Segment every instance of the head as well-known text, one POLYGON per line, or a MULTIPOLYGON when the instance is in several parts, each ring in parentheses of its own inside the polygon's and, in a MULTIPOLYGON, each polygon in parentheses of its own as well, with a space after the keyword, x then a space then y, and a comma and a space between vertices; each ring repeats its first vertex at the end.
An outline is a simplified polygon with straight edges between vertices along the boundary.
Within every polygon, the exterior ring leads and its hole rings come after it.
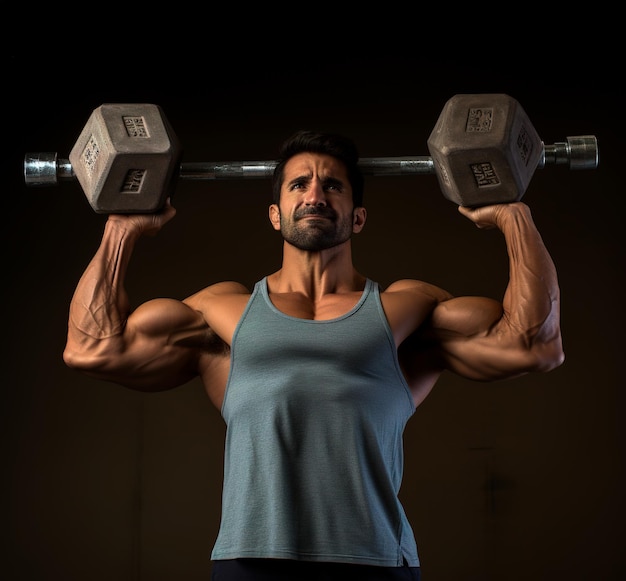
POLYGON ((275 229, 280 230, 286 242, 302 250, 317 251, 338 246, 348 241, 354 233, 359 232, 364 225, 366 214, 363 202, 364 178, 358 166, 358 152, 352 141, 340 135, 307 131, 299 131, 283 143, 273 179, 273 203, 270 207, 270 219, 275 229))
POLYGON ((363 207, 364 181, 363 175, 358 165, 359 154, 355 144, 348 138, 335 134, 302 130, 297 132, 283 142, 279 154, 278 162, 273 173, 273 202, 278 205, 280 201, 281 190, 284 178, 284 168, 287 162, 296 154, 306 152, 330 155, 343 163, 347 171, 348 179, 352 188, 352 198, 354 207, 363 207))

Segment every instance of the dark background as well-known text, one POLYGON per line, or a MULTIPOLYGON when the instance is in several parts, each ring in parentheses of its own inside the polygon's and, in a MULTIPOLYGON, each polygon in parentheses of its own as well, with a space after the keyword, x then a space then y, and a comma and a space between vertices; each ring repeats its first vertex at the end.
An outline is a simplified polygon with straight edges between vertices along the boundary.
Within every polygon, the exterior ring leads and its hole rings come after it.
MULTIPOLYGON (((315 37, 292 24, 279 32, 284 45, 269 45, 262 33, 253 40, 232 34, 188 44, 193 32, 178 29, 182 44, 174 49, 170 30, 136 48, 110 31, 107 47, 97 35, 72 31, 72 48, 63 52, 59 44, 70 31, 57 30, 55 41, 34 51, 31 45, 7 47, 3 55, 6 127, 2 174, 9 178, 3 199, 4 403, 2 407, 3 531, 1 570, 10 581, 197 581, 209 579, 209 554, 219 525, 223 424, 196 380, 167 393, 142 394, 77 374, 62 363, 68 307, 75 284, 99 243, 105 217, 94 213, 75 181, 52 188, 26 188, 21 172, 25 151, 56 151, 67 156, 92 110, 104 102, 147 102, 161 104, 184 147, 184 161, 274 160, 280 141, 299 128, 331 130, 353 136, 363 157, 427 155, 427 139, 446 100, 456 93, 508 93, 520 102, 546 144, 572 135, 592 134, 598 137, 601 164, 594 171, 573 172, 559 166, 537 171, 525 196, 560 274, 565 364, 552 372, 494 384, 481 384, 445 375, 408 425, 403 498, 417 537, 425 581, 620 581, 626 578, 623 356, 624 191, 619 173, 623 167, 623 104, 616 74, 604 71, 613 49, 597 44, 604 34, 596 29, 593 42, 563 50, 564 34, 529 29, 471 42, 446 45, 441 22, 422 23, 418 32, 439 31, 437 42, 381 42, 372 32, 349 44, 330 21, 315 37)), ((155 238, 140 241, 126 283, 134 306, 157 295, 182 298, 215 281, 234 279, 249 285, 280 266, 280 240, 267 221, 269 181, 181 183, 173 199, 179 215, 155 238)), ((384 285, 398 278, 421 278, 459 294, 502 295, 507 277, 506 255, 500 233, 477 230, 440 194, 435 176, 368 178, 366 184, 367 228, 353 241, 356 268, 384 285)))

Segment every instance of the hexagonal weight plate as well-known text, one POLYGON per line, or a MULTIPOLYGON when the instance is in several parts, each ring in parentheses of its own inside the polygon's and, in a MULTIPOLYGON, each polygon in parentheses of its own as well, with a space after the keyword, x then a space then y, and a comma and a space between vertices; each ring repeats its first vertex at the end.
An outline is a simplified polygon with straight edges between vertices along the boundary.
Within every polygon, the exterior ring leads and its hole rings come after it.
POLYGON ((542 156, 543 143, 525 112, 516 100, 505 94, 457 94, 446 103, 428 140, 428 145, 443 196, 459 205, 474 206, 517 201, 523 196, 542 156))
POLYGON ((181 148, 178 140, 159 106, 151 104, 104 104, 93 111, 70 153, 69 158, 77 178, 93 210, 99 213, 149 213, 159 210, 172 191, 179 166, 181 148))

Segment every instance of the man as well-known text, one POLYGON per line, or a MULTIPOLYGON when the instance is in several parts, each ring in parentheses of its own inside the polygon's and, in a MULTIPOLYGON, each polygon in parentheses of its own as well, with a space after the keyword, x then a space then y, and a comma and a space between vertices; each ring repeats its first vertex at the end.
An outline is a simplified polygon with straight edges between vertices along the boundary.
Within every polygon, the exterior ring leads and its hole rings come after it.
POLYGON ((563 363, 559 318, 559 292, 556 270, 524 203, 499 204, 474 209, 459 207, 459 211, 480 228, 499 228, 507 243, 511 276, 502 303, 488 298, 454 297, 440 288, 418 280, 398 280, 384 290, 353 267, 350 240, 364 228, 367 214, 363 204, 363 180, 354 143, 340 136, 301 131, 284 143, 274 175, 274 199, 269 208, 270 223, 284 237, 282 267, 257 283, 252 291, 233 281, 214 284, 183 300, 154 299, 131 311, 123 282, 134 245, 141 235, 154 235, 176 214, 169 202, 161 212, 150 215, 110 215, 100 247, 85 271, 71 301, 65 361, 71 367, 136 390, 153 391, 173 388, 199 376, 212 403, 220 410, 227 425, 221 527, 212 553, 214 580, 309 579, 344 579, 351 575, 363 581, 419 579, 420 571, 415 539, 398 497, 402 475, 402 434, 406 423, 445 369, 476 381, 490 381, 550 370, 563 363))

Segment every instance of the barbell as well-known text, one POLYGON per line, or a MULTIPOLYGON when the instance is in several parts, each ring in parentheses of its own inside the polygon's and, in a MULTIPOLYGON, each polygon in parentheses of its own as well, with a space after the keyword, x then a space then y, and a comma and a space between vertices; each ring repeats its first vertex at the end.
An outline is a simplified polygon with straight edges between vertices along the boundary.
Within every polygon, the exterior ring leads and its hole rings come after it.
MULTIPOLYGON (((551 165, 566 165, 573 170, 595 169, 598 164, 598 144, 594 135, 572 136, 551 145, 544 144, 518 101, 506 94, 491 94, 457 94, 447 101, 427 142, 430 156, 360 158, 359 165, 364 175, 387 176, 435 174, 444 197, 458 205, 476 206, 517 201, 522 198, 536 169, 551 165)), ((104 104, 93 111, 66 160, 51 152, 27 153, 24 159, 24 179, 27 186, 50 186, 66 180, 78 180, 93 210, 97 213, 149 213, 158 211, 173 192, 178 180, 229 180, 271 178, 277 161, 181 162, 181 145, 161 107, 154 104, 104 104)))

